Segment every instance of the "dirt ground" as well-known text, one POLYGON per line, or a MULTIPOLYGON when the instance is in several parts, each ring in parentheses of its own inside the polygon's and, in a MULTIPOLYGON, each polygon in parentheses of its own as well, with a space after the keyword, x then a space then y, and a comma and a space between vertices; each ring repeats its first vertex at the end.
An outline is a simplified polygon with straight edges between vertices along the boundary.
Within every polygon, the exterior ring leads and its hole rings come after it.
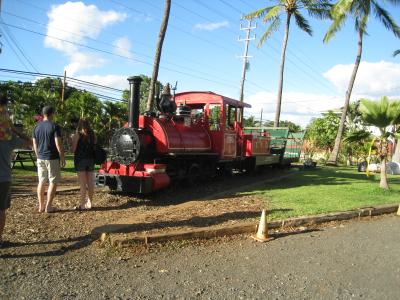
MULTIPOLYGON (((15 246, 8 249, 6 255, 23 256, 33 253, 47 255, 54 252, 64 252, 81 248, 92 246, 94 239, 92 233, 95 229, 110 224, 118 224, 120 220, 128 220, 133 225, 130 232, 137 233, 151 233, 221 224, 231 224, 258 218, 263 207, 263 200, 255 196, 249 195, 237 196, 236 192, 253 184, 281 176, 288 176, 297 170, 283 171, 275 170, 254 175, 237 174, 231 178, 218 178, 211 181, 201 183, 193 187, 174 187, 147 197, 138 197, 113 193, 100 189, 96 190, 93 210, 80 212, 73 209, 79 202, 79 191, 66 191, 58 193, 53 204, 58 208, 58 212, 49 214, 37 212, 37 199, 34 192, 36 185, 36 178, 27 178, 17 181, 13 189, 12 206, 7 213, 7 222, 3 238, 15 246)), ((63 178, 62 187, 76 187, 76 177, 63 178)))

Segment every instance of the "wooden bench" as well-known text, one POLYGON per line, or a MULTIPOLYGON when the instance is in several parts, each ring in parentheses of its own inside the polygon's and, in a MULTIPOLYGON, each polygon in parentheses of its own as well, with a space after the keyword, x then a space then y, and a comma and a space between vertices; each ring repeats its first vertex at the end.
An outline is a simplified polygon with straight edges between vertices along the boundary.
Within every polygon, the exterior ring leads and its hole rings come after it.
POLYGON ((20 163, 22 168, 25 168, 23 162, 32 162, 35 167, 36 167, 36 158, 34 152, 34 150, 24 149, 15 149, 14 152, 15 155, 11 161, 12 165, 11 167, 14 168, 15 164, 18 162, 20 163))

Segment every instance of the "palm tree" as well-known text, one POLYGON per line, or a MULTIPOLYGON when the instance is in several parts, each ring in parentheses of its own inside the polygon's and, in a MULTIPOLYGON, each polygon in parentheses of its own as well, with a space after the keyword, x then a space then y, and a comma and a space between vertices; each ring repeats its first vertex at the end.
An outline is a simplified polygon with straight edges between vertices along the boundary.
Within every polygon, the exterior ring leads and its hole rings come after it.
POLYGON ((330 4, 324 0, 276 0, 276 5, 263 8, 250 13, 244 17, 246 19, 261 18, 264 23, 270 23, 267 29, 261 37, 257 47, 260 47, 265 40, 271 36, 273 32, 277 31, 281 22, 282 15, 286 16, 285 29, 284 37, 282 46, 280 72, 278 88, 274 126, 278 128, 280 116, 282 96, 285 59, 286 49, 288 40, 290 24, 292 16, 295 18, 296 23, 299 28, 307 33, 311 36, 312 34, 312 30, 308 22, 301 13, 302 10, 306 10, 310 16, 322 18, 326 18, 329 17, 329 12, 330 4))
POLYGON ((396 55, 400 54, 400 49, 399 49, 395 51, 394 50, 393 56, 398 56, 396 55))
POLYGON ((388 153, 388 139, 393 133, 388 129, 400 118, 400 101, 389 101, 388 97, 383 97, 378 101, 373 101, 365 99, 361 99, 360 107, 361 117, 366 124, 374 126, 378 128, 380 132, 377 145, 378 145, 378 154, 381 160, 380 187, 385 189, 389 188, 387 180, 386 169, 386 164, 388 153))
MULTIPOLYGON (((371 0, 338 0, 338 2, 332 7, 331 14, 333 21, 324 38, 325 43, 329 41, 341 28, 348 16, 352 16, 355 22, 355 28, 358 34, 358 50, 354 66, 346 94, 345 101, 342 113, 340 125, 337 134, 334 147, 328 160, 330 164, 336 165, 338 157, 340 145, 345 126, 345 122, 351 95, 356 76, 361 59, 363 38, 364 34, 366 34, 367 23, 370 15, 373 11, 375 16, 387 29, 392 31, 396 37, 400 37, 400 29, 388 12, 375 1, 371 0)), ((394 5, 400 2, 396 0, 387 0, 394 5)))
POLYGON ((168 24, 169 14, 170 14, 171 0, 165 0, 165 5, 164 14, 162 22, 160 29, 156 51, 153 68, 152 79, 151 77, 150 88, 146 107, 146 111, 151 111, 153 107, 154 103, 154 98, 156 85, 158 74, 159 66, 161 55, 163 43, 165 36, 168 24))

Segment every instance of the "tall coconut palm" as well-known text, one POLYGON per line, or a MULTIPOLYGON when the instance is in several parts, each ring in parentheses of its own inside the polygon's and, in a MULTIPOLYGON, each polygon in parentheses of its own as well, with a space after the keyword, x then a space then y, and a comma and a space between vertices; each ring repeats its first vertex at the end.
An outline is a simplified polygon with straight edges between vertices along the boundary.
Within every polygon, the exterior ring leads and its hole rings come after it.
POLYGON ((285 24, 285 30, 281 54, 281 58, 280 71, 277 96, 275 117, 273 126, 278 127, 280 118, 282 97, 284 69, 285 61, 286 49, 288 41, 290 24, 292 17, 294 17, 297 25, 300 29, 312 36, 312 30, 306 18, 302 14, 302 10, 307 11, 310 16, 321 18, 325 18, 329 17, 330 4, 324 0, 275 0, 276 4, 273 6, 269 6, 255 11, 245 16, 246 19, 260 18, 265 23, 270 23, 266 30, 260 39, 258 46, 259 48, 267 38, 271 37, 273 32, 277 31, 282 21, 282 17, 286 17, 285 24))
POLYGON ((389 101, 388 97, 383 97, 378 101, 374 101, 365 99, 361 99, 360 106, 361 117, 366 124, 374 126, 378 128, 380 132, 380 134, 377 145, 378 147, 378 154, 381 160, 380 187, 385 189, 389 188, 387 180, 386 169, 386 165, 388 153, 388 139, 393 133, 388 129, 400 118, 400 101, 389 101))
MULTIPOLYGON (((324 38, 325 43, 329 41, 341 28, 348 16, 352 16, 355 22, 355 26, 358 36, 358 48, 355 62, 346 93, 340 124, 335 141, 335 145, 327 162, 336 166, 338 157, 341 141, 345 126, 346 116, 353 87, 361 59, 362 51, 363 36, 366 34, 367 24, 371 13, 389 30, 393 32, 396 37, 400 37, 400 29, 389 13, 374 0, 338 0, 338 2, 332 7, 331 14, 333 21, 324 38)), ((395 5, 400 3, 398 0, 390 0, 386 1, 395 5)))
POLYGON ((168 24, 169 17, 171 4, 171 0, 165 0, 164 16, 161 24, 160 29, 156 51, 153 68, 152 79, 151 77, 150 88, 146 108, 147 111, 152 111, 154 104, 154 100, 156 85, 158 74, 160 60, 161 56, 162 48, 166 32, 168 24))
POLYGON ((400 49, 399 49, 395 51, 394 50, 393 56, 398 56, 396 55, 400 54, 400 49))

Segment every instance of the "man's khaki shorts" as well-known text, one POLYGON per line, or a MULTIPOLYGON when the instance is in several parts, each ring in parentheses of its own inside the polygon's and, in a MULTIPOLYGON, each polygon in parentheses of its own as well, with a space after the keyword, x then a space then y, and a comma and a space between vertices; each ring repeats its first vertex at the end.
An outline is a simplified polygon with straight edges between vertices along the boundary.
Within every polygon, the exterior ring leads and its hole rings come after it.
POLYGON ((38 177, 40 182, 47 180, 50 182, 48 183, 56 184, 60 181, 61 177, 60 170, 60 161, 59 159, 49 160, 45 160, 37 159, 38 177))

